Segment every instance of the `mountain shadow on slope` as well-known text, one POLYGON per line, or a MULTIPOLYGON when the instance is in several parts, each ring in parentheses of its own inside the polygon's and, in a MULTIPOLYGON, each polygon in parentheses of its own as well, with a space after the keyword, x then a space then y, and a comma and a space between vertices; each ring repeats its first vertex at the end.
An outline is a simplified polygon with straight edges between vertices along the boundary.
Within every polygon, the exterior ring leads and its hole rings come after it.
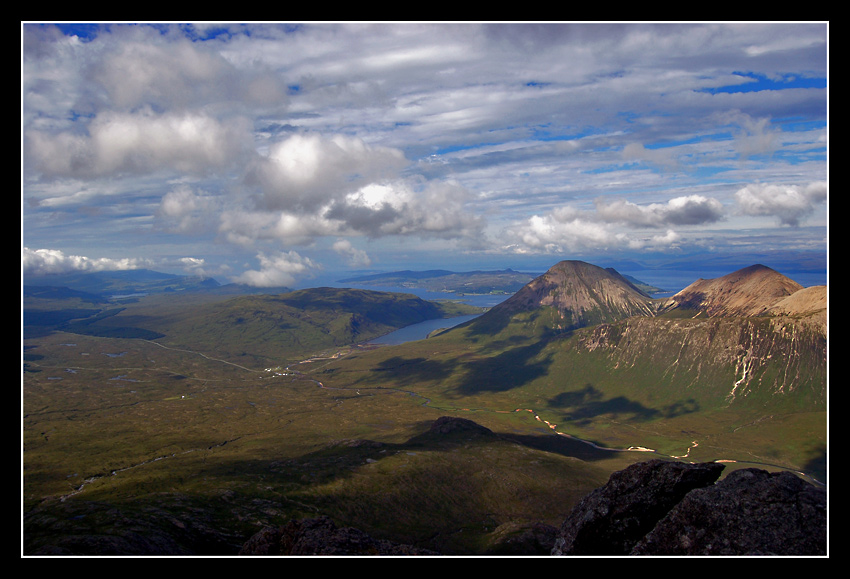
POLYGON ((501 392, 522 387, 537 379, 547 375, 552 361, 552 354, 537 358, 548 343, 544 339, 527 345, 514 347, 493 356, 470 361, 463 364, 462 368, 464 375, 457 388, 457 392, 463 396, 483 392, 501 392))
POLYGON ((662 418, 672 418, 700 411, 700 405, 695 399, 689 398, 672 402, 660 408, 650 407, 622 395, 606 398, 605 393, 589 383, 582 388, 578 390, 561 392, 549 399, 547 403, 550 408, 561 410, 563 414, 563 419, 578 425, 584 425, 590 423, 594 417, 602 415, 611 415, 621 417, 628 417, 629 420, 642 422, 662 418))

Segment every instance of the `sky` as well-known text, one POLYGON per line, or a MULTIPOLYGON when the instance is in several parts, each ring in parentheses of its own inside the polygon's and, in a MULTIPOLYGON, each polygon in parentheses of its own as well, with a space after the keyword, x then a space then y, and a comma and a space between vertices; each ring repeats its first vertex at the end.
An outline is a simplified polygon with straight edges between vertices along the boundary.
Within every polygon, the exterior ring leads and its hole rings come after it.
POLYGON ((141 268, 259 286, 306 286, 323 276, 365 271, 505 269, 540 272, 563 259, 580 259, 606 267, 699 269, 700 263, 732 268, 758 263, 826 278, 828 238, 828 22, 586 23, 523 22, 81 23, 21 22, 22 275, 141 268))

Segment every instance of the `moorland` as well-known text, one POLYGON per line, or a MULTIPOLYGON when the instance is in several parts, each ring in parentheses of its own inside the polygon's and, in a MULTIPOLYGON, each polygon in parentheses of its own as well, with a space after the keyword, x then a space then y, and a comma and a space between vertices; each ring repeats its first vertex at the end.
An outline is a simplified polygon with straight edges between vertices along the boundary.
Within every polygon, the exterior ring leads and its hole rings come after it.
POLYGON ((581 497, 604 483, 612 472, 649 457, 697 461, 727 461, 727 470, 748 466, 793 471, 821 485, 826 479, 826 289, 804 288, 762 265, 713 280, 699 280, 672 298, 655 299, 617 272, 578 262, 561 262, 485 313, 457 301, 428 302, 407 294, 329 287, 251 295, 182 280, 152 286, 123 285, 118 299, 83 288, 25 286, 23 360, 23 510, 25 554, 233 554, 259 528, 321 514, 376 536, 449 554, 497 554, 515 536, 539 523, 558 525, 581 497), (414 322, 474 312, 483 315, 432 337, 393 346, 374 346, 369 340, 414 322), (429 429, 442 415, 469 418, 489 430, 437 435, 429 429))

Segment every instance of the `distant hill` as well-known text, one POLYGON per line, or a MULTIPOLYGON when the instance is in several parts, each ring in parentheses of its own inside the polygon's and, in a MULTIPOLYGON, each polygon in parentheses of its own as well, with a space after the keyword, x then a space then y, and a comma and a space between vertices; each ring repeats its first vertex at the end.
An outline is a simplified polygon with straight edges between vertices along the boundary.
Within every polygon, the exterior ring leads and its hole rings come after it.
POLYGON ((437 292, 442 291, 460 294, 488 294, 495 293, 502 294, 515 292, 535 277, 535 274, 507 270, 455 272, 443 270, 409 271, 409 270, 360 276, 340 280, 339 283, 366 284, 377 286, 388 286, 418 288, 437 292))
POLYGON ((714 279, 701 279, 691 284, 670 298, 670 306, 677 309, 694 310, 710 317, 721 315, 726 316, 732 315, 749 316, 764 314, 778 301, 789 296, 802 289, 803 286, 768 267, 761 265, 754 265, 714 279))
POLYGON ((340 280, 340 283, 359 282, 383 282, 401 280, 419 280, 456 275, 456 273, 448 270, 426 270, 422 271, 404 270, 395 272, 371 274, 352 277, 340 280))
POLYGON ((60 274, 32 276, 24 275, 24 286, 64 287, 77 291, 108 297, 115 295, 122 295, 186 291, 209 291, 218 288, 221 284, 212 278, 185 276, 164 273, 146 269, 60 274))
POLYGON ((109 301, 100 294, 75 290, 61 286, 24 286, 23 291, 23 295, 24 299, 54 300, 60 300, 77 299, 83 302, 94 303, 103 303, 109 301))
MULTIPOLYGON (((47 301, 76 297, 86 302, 110 302, 124 305, 138 301, 141 297, 158 295, 175 296, 193 295, 200 299, 226 299, 230 297, 253 295, 275 295, 289 292, 293 289, 287 286, 259 287, 236 283, 220 284, 215 278, 170 274, 144 269, 44 275, 35 276, 25 275, 23 287, 24 296, 29 311, 43 310, 47 301)), ((36 320, 35 316, 30 316, 30 320, 36 320)))
POLYGON ((632 276, 624 274, 621 274, 622 276, 640 290, 646 294, 650 295, 666 291, 665 289, 657 287, 642 281, 632 276))
MULTIPOLYGON (((170 295, 156 294, 132 303, 112 304, 104 303, 84 309, 75 301, 25 300, 25 328, 42 332, 52 329, 95 336, 154 339, 165 345, 211 353, 252 366, 263 366, 308 355, 325 349, 342 347, 370 340, 405 326, 428 320, 481 312, 480 308, 451 302, 430 302, 409 294, 342 288, 312 288, 274 295, 252 294, 200 299, 193 291, 170 295)), ((58 295, 77 295, 62 289, 58 295)))

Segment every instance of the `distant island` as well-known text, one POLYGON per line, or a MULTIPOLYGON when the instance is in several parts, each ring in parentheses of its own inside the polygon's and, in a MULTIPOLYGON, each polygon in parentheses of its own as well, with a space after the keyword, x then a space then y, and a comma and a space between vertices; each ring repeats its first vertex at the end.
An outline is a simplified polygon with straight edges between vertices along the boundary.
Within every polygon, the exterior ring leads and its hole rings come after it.
MULTIPOLYGON (((338 282, 388 287, 402 287, 466 295, 513 294, 539 275, 539 273, 519 272, 509 268, 504 270, 456 272, 445 270, 436 270, 414 271, 408 270, 366 275, 343 279, 338 282)), ((623 275, 634 285, 649 295, 665 291, 627 275, 623 275)))

